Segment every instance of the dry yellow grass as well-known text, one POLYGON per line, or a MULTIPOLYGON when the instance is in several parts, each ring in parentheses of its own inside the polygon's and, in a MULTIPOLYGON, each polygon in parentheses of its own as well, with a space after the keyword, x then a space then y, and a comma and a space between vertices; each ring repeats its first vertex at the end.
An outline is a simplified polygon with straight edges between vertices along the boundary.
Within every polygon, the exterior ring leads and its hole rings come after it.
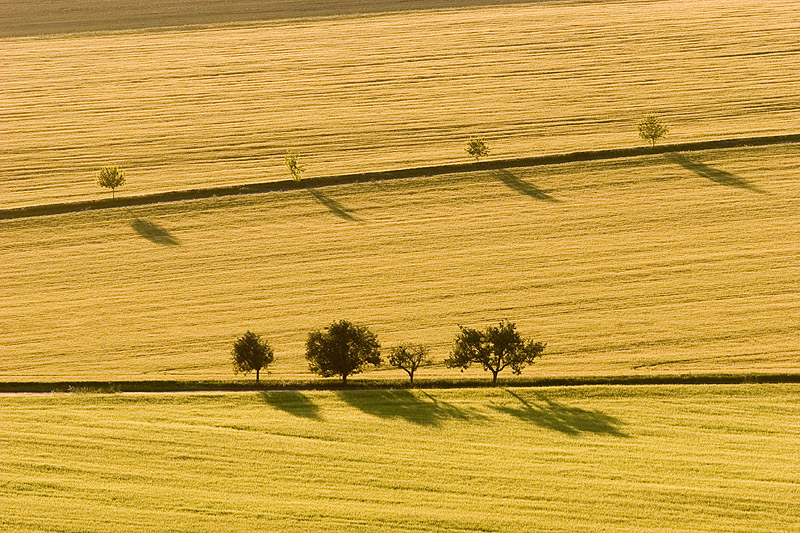
POLYGON ((563 2, 459 9, 181 29, 0 39, 0 120, 4 147, 0 151, 0 207, 103 196, 93 179, 98 167, 115 162, 129 169, 129 183, 121 194, 287 177, 281 159, 288 147, 300 152, 311 176, 467 159, 462 147, 469 135, 485 135, 494 156, 502 157, 639 144, 635 125, 645 112, 661 113, 672 128, 668 140, 679 141, 747 135, 796 132, 800 117, 800 57, 797 40, 798 2, 773 0, 729 3, 666 0, 654 2, 563 2))
MULTIPOLYGON (((800 324, 800 160, 797 145, 715 151, 353 185, 14 220, 1 221, 3 267, 0 271, 0 380, 234 377, 228 359, 231 342, 248 328, 266 335, 277 350, 273 377, 308 377, 302 346, 308 331, 344 317, 371 325, 385 345, 407 340, 429 343, 438 362, 447 354, 459 324, 481 326, 508 317, 526 334, 549 343, 545 357, 525 375, 579 375, 711 371, 797 371, 800 324)), ((419 377, 459 374, 439 367, 419 371, 419 377)), ((404 377, 404 373, 386 370, 374 375, 404 377)))
POLYGON ((421 532, 684 531, 796 531, 800 524, 799 385, 774 386, 588 387, 537 390, 373 391, 200 395, 54 395, 3 397, 0 418, 0 525, 4 531, 152 532, 156 531, 421 532))

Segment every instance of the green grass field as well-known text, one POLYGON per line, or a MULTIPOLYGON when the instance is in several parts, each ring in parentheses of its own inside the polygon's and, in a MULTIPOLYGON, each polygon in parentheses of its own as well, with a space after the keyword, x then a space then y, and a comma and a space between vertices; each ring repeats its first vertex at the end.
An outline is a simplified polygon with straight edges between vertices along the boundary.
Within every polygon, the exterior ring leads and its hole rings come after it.
MULTIPOLYGON (((790 372, 798 370, 800 247, 800 159, 796 145, 713 151, 362 184, 1 221, 4 268, 0 270, 0 379, 7 380, 233 378, 228 354, 234 339, 249 328, 265 335, 277 352, 272 378, 310 378, 303 356, 306 333, 343 317, 370 325, 385 346, 403 341, 427 342, 439 365, 420 371, 419 377, 459 377, 458 372, 441 367, 460 324, 482 327, 507 317, 524 333, 549 344, 544 357, 524 375, 549 376, 698 372, 790 372)), ((369 376, 403 378, 403 372, 382 370, 369 376)))
POLYGON ((501 531, 794 531, 800 523, 800 413, 798 385, 752 386, 598 387, 500 390, 297 392, 231 394, 7 396, 0 398, 0 522, 4 531, 305 531, 501 531))
MULTIPOLYGON (((471 135, 484 135, 495 158, 639 145, 636 125, 646 112, 661 113, 671 129, 667 139, 674 142, 797 132, 800 121, 800 61, 796 38, 800 4, 787 0, 745 1, 722 5, 714 0, 631 2, 566 1, 231 24, 0 39, 0 118, 4 143, 0 155, 0 208, 106 196, 94 181, 99 167, 116 162, 129 170, 129 184, 119 192, 128 194, 286 178, 282 157, 289 148, 299 152, 310 176, 465 161, 464 144, 471 135)), ((172 24, 212 21, 229 10, 272 18, 258 11, 264 4, 305 14, 296 1, 227 3, 185 0, 164 3, 114 2, 115 9, 102 11, 108 0, 80 0, 59 11, 52 2, 5 1, 9 24, 59 25, 61 18, 92 24, 104 16, 109 28, 132 19, 127 28, 163 19, 172 24), (36 15, 36 9, 52 10, 51 16, 36 15)), ((464 2, 431 0, 408 3, 410 7, 450 7, 464 2)), ((378 2, 349 2, 336 5, 371 10, 378 2)), ((324 2, 318 14, 328 14, 333 2, 324 2)))

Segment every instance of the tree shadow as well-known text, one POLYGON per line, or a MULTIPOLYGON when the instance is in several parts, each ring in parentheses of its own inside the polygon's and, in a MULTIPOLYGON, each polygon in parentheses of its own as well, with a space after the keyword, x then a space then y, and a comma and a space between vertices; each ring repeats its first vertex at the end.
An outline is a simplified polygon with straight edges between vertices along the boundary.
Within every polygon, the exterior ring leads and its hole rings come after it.
POLYGON ((302 417, 317 420, 322 420, 319 407, 315 404, 305 395, 298 391, 265 391, 260 394, 264 402, 275 408, 283 411, 297 417, 302 417))
POLYGON ((494 176, 505 184, 510 189, 538 200, 556 203, 561 201, 548 194, 543 190, 523 180, 513 173, 505 169, 501 169, 494 172, 494 176))
POLYGON ((335 200, 329 197, 322 192, 318 190, 310 188, 305 189, 321 204, 327 208, 330 212, 346 221, 355 222, 361 221, 361 219, 350 213, 348 209, 343 206, 335 200))
POLYGON ((423 426, 438 426, 443 422, 450 419, 461 420, 476 420, 486 418, 472 410, 467 410, 445 402, 439 401, 428 393, 422 392, 427 400, 421 398, 408 390, 339 391, 339 396, 341 400, 367 414, 387 419, 399 418, 409 422, 423 426))
POLYGON ((584 433, 606 434, 622 438, 630 437, 619 428, 623 423, 618 419, 597 410, 591 411, 565 405, 546 398, 543 394, 538 394, 538 401, 532 404, 516 393, 506 389, 507 393, 516 399, 521 405, 520 407, 500 406, 491 406, 496 410, 526 421, 531 422, 548 429, 575 436, 584 433))
POLYGON ((176 246, 181 244, 179 240, 166 229, 154 223, 136 217, 131 223, 131 227, 144 238, 158 244, 169 246, 176 246))
POLYGON ((731 173, 717 169, 700 162, 695 161, 680 153, 675 152, 665 154, 665 158, 670 162, 677 164, 701 177, 711 180, 721 185, 740 188, 766 195, 766 191, 752 185, 745 180, 731 173))

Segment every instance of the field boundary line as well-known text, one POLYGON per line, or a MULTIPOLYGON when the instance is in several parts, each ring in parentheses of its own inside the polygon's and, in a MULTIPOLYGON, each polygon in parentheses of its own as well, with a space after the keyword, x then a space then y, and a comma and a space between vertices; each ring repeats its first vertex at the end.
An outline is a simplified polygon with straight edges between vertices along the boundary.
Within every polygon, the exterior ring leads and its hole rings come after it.
POLYGON ((288 191, 365 182, 428 177, 445 174, 530 167, 637 157, 675 152, 691 152, 718 149, 800 143, 800 134, 781 135, 714 140, 627 148, 572 152, 557 154, 438 165, 315 177, 297 181, 288 179, 227 186, 188 189, 121 197, 35 205, 0 209, 0 220, 46 216, 93 210, 136 206, 238 195, 288 191))
MULTIPOLYGON (((19 394, 67 392, 80 393, 109 393, 132 392, 150 393, 191 392, 247 392, 252 391, 311 390, 389 390, 410 388, 408 380, 374 380, 366 379, 349 381, 345 386, 338 379, 333 378, 312 380, 265 380, 258 384, 253 381, 178 380, 87 381, 33 382, 0 382, 0 394, 19 394)), ((800 373, 745 373, 741 374, 680 374, 520 378, 500 378, 496 387, 514 387, 541 388, 548 387, 614 385, 707 385, 800 383, 800 373)), ((433 379, 419 379, 415 380, 414 389, 493 388, 489 378, 433 379)))

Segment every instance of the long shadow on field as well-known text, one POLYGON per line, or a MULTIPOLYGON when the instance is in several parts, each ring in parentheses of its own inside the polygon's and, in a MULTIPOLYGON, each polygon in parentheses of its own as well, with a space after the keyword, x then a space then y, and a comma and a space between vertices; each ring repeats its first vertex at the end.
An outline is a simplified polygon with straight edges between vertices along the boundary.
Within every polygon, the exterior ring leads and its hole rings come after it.
POLYGON ((494 171, 494 175, 508 187, 517 192, 538 200, 557 203, 561 201, 548 194, 543 190, 523 180, 513 173, 504 169, 494 171))
POLYGON ((275 408, 281 410, 297 417, 302 417, 317 420, 322 420, 319 407, 315 404, 305 395, 298 391, 273 391, 269 392, 260 392, 261 396, 266 403, 275 408))
POLYGON ((745 180, 735 175, 725 171, 717 169, 702 163, 693 160, 680 153, 665 153, 665 157, 668 161, 679 165, 686 169, 691 171, 700 176, 725 186, 742 188, 757 193, 766 194, 766 191, 750 184, 745 180))
POLYGON ((327 208, 330 212, 344 220, 354 222, 361 221, 361 219, 353 215, 343 206, 333 199, 329 197, 319 190, 308 188, 306 190, 320 203, 327 208))
POLYGON ((549 399, 542 394, 537 394, 537 401, 531 403, 513 391, 506 389, 506 392, 520 403, 520 407, 500 406, 491 406, 496 410, 536 424, 542 427, 570 435, 577 435, 584 433, 606 434, 618 437, 630 437, 619 429, 622 423, 619 419, 596 410, 590 411, 574 407, 570 407, 549 399))
POLYGON ((440 401, 426 393, 422 393, 427 399, 420 398, 409 390, 381 390, 377 391, 339 391, 339 396, 343 401, 365 413, 387 419, 400 418, 412 423, 424 426, 437 426, 448 419, 465 420, 472 420, 483 419, 483 416, 471 410, 463 409, 448 403, 440 401))
POLYGON ((131 227, 144 238, 158 244, 169 246, 175 246, 180 245, 180 241, 166 229, 154 223, 136 217, 131 223, 131 227))

